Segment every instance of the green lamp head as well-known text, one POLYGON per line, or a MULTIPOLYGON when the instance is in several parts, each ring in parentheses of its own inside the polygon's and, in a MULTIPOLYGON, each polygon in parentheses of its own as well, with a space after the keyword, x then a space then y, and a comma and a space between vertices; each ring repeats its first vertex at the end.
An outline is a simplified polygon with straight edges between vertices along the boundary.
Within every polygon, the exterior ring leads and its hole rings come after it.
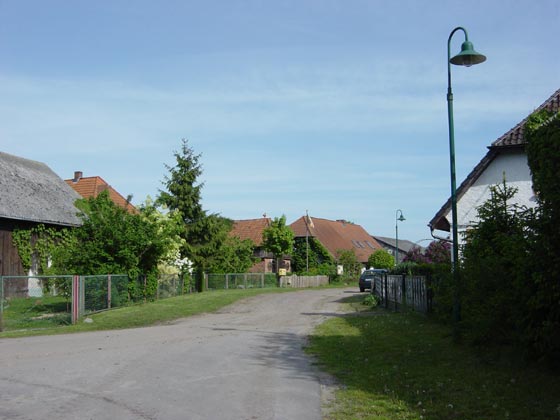
POLYGON ((401 222, 406 220, 402 214, 402 212, 400 216, 397 220, 400 221, 401 221, 401 222))
POLYGON ((450 63, 455 65, 459 65, 469 67, 473 65, 480 64, 486 60, 486 56, 475 51, 473 45, 470 41, 466 41, 462 43, 462 44, 460 53, 450 59, 450 63))

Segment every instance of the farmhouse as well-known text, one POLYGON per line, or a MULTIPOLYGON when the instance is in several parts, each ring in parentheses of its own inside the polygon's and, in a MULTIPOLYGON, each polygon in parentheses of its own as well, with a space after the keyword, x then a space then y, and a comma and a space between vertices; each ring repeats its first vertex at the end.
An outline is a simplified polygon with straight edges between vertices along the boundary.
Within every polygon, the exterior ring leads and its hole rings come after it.
MULTIPOLYGON (((457 204, 458 228, 460 239, 465 235, 460 235, 477 221, 477 208, 490 198, 490 187, 503 182, 504 175, 508 185, 517 188, 518 192, 516 196, 517 204, 528 207, 534 207, 536 203, 535 197, 532 187, 532 180, 525 150, 524 126, 527 122, 528 116, 514 127, 496 140, 490 145, 486 154, 457 189, 457 204)), ((451 200, 449 198, 428 224, 434 237, 446 237, 451 230, 451 200)), ((536 111, 546 109, 555 113, 560 111, 560 89, 538 107, 536 111)))
MULTIPOLYGON (((271 219, 265 216, 261 218, 257 219, 235 220, 230 234, 231 237, 236 237, 242 240, 250 239, 254 245, 254 256, 257 261, 249 270, 249 272, 262 273, 272 273, 277 272, 275 259, 272 253, 266 251, 263 247, 263 232, 271 223, 271 219)), ((284 268, 288 271, 291 271, 290 259, 287 257, 280 262, 280 268, 284 268)))
POLYGON ((340 250, 352 250, 360 263, 367 265, 368 258, 374 252, 382 247, 378 242, 359 225, 343 220, 331 220, 307 216, 303 216, 290 225, 296 238, 315 237, 329 253, 336 262, 340 250))

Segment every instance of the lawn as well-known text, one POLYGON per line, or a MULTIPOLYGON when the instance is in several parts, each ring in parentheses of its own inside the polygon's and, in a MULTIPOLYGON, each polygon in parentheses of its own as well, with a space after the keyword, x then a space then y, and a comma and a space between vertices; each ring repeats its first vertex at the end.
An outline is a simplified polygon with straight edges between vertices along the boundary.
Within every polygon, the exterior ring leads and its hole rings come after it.
POLYGON ((394 313, 379 309, 363 313, 363 294, 347 300, 355 309, 362 305, 362 312, 330 320, 317 327, 310 339, 308 351, 315 355, 321 368, 334 375, 341 384, 327 418, 331 420, 373 419, 559 419, 560 415, 560 377, 535 368, 496 361, 476 353, 472 348, 453 344, 449 329, 415 313, 394 313))
POLYGON ((54 328, 71 323, 70 308, 70 304, 65 298, 58 296, 46 296, 40 297, 17 298, 9 299, 4 303, 2 325, 4 330, 14 330, 33 329, 54 328))
POLYGON ((258 288, 250 289, 225 290, 191 294, 109 310, 87 316, 93 322, 80 322, 75 325, 70 325, 70 316, 66 311, 66 301, 60 298, 18 299, 10 302, 10 307, 5 311, 4 318, 5 331, 0 333, 0 338, 25 336, 69 333, 89 331, 131 328, 159 324, 201 313, 212 312, 241 299, 264 293, 279 293, 293 291, 297 289, 258 288), (46 316, 42 319, 37 319, 37 314, 44 313, 45 308, 52 309, 53 317, 46 316), (56 302, 47 299, 58 299, 56 302))

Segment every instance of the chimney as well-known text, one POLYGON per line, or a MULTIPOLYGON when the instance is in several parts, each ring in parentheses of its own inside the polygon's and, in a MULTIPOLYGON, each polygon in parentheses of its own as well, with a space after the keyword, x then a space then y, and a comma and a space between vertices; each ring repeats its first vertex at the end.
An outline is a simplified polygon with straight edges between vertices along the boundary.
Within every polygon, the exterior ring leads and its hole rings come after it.
POLYGON ((81 171, 75 171, 74 174, 73 182, 76 183, 82 178, 83 174, 83 172, 81 171))

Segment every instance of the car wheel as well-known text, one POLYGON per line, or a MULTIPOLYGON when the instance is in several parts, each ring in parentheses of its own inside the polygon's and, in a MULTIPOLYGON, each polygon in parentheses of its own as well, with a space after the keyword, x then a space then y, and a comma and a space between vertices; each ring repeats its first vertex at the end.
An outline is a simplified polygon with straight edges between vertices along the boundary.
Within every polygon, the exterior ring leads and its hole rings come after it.
POLYGON ((366 290, 364 288, 360 287, 360 292, 364 292, 366 290))

